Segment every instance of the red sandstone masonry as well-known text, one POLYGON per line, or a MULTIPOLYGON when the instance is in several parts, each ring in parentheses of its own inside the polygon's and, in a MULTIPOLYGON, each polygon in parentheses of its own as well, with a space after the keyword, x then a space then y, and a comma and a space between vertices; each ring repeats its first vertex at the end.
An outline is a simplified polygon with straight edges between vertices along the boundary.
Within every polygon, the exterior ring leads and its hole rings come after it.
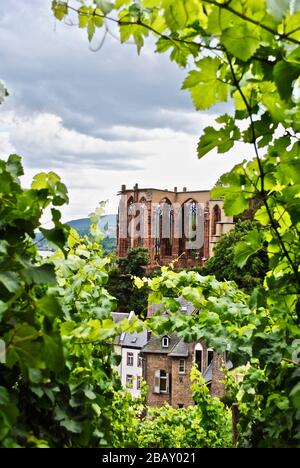
MULTIPOLYGON (((212 229, 212 222, 214 226, 214 217, 213 215, 214 207, 219 206, 221 209, 223 205, 223 200, 211 200, 210 191, 185 191, 181 192, 175 191, 161 190, 152 188, 146 189, 139 189, 136 183, 134 190, 127 190, 123 185, 121 193, 123 206, 120 201, 120 206, 117 227, 117 254, 121 257, 126 256, 130 247, 142 246, 148 249, 150 260, 149 271, 153 270, 157 268, 161 265, 167 265, 179 257, 181 258, 175 264, 175 268, 191 268, 197 266, 202 266, 205 261, 211 256, 213 248, 219 236, 211 233, 217 229, 212 229), (153 207, 163 202, 163 200, 167 200, 172 205, 182 205, 192 200, 201 205, 204 209, 203 239, 204 243, 202 247, 198 249, 197 255, 193 254, 188 250, 183 253, 181 240, 174 235, 174 225, 180 226, 180 210, 174 210, 174 219, 172 239, 172 255, 166 255, 166 245, 162 241, 160 253, 157 257, 155 250, 155 239, 152 235, 153 212, 153 207), (120 215, 122 206, 126 212, 126 207, 130 200, 134 202, 144 203, 146 212, 146 223, 148 234, 144 239, 138 240, 130 237, 127 231, 127 224, 130 217, 125 214, 120 215), (127 236, 125 239, 120 237, 120 229, 127 236), (124 225, 126 220, 126 228, 124 225)), ((219 230, 226 232, 233 226, 233 222, 231 218, 226 218, 223 213, 219 230)))

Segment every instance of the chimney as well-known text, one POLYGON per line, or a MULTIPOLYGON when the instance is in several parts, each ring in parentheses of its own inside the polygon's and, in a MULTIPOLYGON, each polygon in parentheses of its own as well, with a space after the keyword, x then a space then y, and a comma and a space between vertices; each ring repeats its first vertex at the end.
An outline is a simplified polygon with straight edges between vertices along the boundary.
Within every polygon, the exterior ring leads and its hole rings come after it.
POLYGON ((126 186, 127 185, 123 184, 121 186, 121 192, 125 192, 126 190, 126 186))
POLYGON ((174 192, 177 193, 177 187, 174 187, 174 192))
POLYGON ((138 190, 138 184, 137 182, 134 186, 134 190, 138 190))
POLYGON ((183 187, 183 192, 187 192, 187 187, 183 187))

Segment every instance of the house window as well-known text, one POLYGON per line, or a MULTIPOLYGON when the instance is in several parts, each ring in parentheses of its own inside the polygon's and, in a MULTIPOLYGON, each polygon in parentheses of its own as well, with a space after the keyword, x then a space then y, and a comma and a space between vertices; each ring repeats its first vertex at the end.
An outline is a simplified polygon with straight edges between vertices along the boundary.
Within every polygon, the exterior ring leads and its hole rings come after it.
POLYGON ((154 385, 154 393, 169 393, 169 374, 164 370, 156 370, 155 372, 154 385))
POLYGON ((137 376, 137 389, 139 390, 141 388, 141 384, 142 378, 141 376, 137 376))
POLYGON ((208 367, 211 363, 213 359, 214 352, 210 347, 207 351, 207 365, 208 367))
POLYGON ((133 353, 129 352, 127 354, 127 366, 133 366, 134 364, 134 357, 133 353))
POLYGON ((133 388, 133 376, 128 374, 126 376, 126 387, 129 388, 133 388))
POLYGON ((184 359, 180 359, 179 361, 178 370, 179 374, 185 374, 185 361, 184 359))
POLYGON ((162 347, 164 348, 168 348, 169 346, 169 339, 166 335, 164 338, 163 336, 162 343, 162 347))
POLYGON ((195 363, 199 371, 202 372, 203 370, 203 348, 201 344, 202 343, 197 343, 195 347, 195 363))
POLYGON ((138 355, 138 367, 142 367, 143 359, 141 355, 139 353, 138 355))

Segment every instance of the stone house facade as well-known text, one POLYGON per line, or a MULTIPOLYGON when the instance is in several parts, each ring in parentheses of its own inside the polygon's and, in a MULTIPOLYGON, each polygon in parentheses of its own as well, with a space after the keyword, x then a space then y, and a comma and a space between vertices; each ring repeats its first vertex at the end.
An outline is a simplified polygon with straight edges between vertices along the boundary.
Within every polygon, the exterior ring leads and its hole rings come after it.
POLYGON ((207 348, 203 341, 199 342, 186 343, 180 338, 174 334, 158 337, 153 335, 141 351, 144 358, 144 370, 143 377, 146 381, 148 385, 148 390, 146 404, 150 406, 160 406, 167 402, 172 406, 179 408, 188 406, 194 404, 191 391, 190 372, 195 363, 205 379, 208 387, 212 396, 222 396, 224 392, 223 384, 221 383, 223 376, 221 369, 225 356, 219 356, 211 349, 207 348))
MULTIPOLYGON (((224 377, 222 369, 225 361, 228 369, 232 367, 230 361, 226 361, 226 356, 215 353, 213 349, 207 347, 205 341, 185 343, 184 340, 175 334, 158 336, 152 335, 142 349, 141 354, 143 358, 143 377, 148 385, 148 390, 146 400, 146 404, 150 406, 160 406, 167 402, 172 406, 179 408, 188 406, 194 404, 191 389, 190 374, 192 367, 196 364, 204 378, 212 396, 218 396, 220 397, 224 395, 224 387, 222 381, 224 377)), ((178 300, 181 306, 181 313, 190 315, 197 312, 189 302, 179 298, 178 300)), ((148 317, 160 310, 160 305, 154 304, 148 308, 148 317)))
MULTIPOLYGON (((115 340, 115 352, 120 355, 120 363, 116 369, 119 374, 123 388, 127 389, 135 398, 141 395, 140 386, 142 379, 146 381, 148 388, 146 402, 147 406, 161 406, 166 402, 177 408, 185 407, 194 404, 191 391, 190 372, 195 363, 202 374, 210 391, 213 396, 221 396, 225 393, 222 381, 224 376, 221 369, 225 361, 225 356, 217 355, 212 349, 207 347, 205 341, 186 343, 175 334, 159 336, 151 335, 145 330, 139 333, 121 333, 115 340)), ((113 312, 113 319, 118 323, 122 320, 131 318, 134 313, 113 312)), ((182 312, 190 314, 194 312, 193 307, 181 298, 182 312)), ((159 310, 160 305, 149 308, 148 312, 150 316, 153 310, 159 310)), ((231 363, 227 361, 227 367, 231 368, 231 363)))

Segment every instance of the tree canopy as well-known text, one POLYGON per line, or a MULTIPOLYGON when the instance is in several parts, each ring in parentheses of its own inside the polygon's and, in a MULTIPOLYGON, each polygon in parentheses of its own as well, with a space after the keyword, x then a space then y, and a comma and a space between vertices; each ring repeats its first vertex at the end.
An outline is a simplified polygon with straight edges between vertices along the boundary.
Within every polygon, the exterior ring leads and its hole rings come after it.
POLYGON ((147 249, 139 247, 129 250, 129 251, 126 257, 117 258, 111 262, 108 269, 109 275, 109 281, 107 285, 107 288, 111 295, 115 297, 117 302, 117 310, 123 312, 129 312, 134 311, 137 315, 145 317, 147 312, 148 299, 148 292, 147 289, 140 291, 134 286, 134 276, 143 276, 149 261, 149 257, 147 249))
POLYGON ((228 280, 229 281, 235 281, 238 286, 247 293, 251 293, 257 286, 262 286, 268 267, 268 259, 266 250, 262 242, 261 248, 256 255, 252 255, 245 263, 244 252, 244 245, 247 244, 247 234, 259 227, 249 220, 244 221, 238 221, 233 229, 221 237, 214 249, 213 256, 206 261, 204 266, 198 270, 203 275, 214 275, 220 281, 228 280), (242 259, 240 262, 239 255, 240 250, 242 254, 242 259))

